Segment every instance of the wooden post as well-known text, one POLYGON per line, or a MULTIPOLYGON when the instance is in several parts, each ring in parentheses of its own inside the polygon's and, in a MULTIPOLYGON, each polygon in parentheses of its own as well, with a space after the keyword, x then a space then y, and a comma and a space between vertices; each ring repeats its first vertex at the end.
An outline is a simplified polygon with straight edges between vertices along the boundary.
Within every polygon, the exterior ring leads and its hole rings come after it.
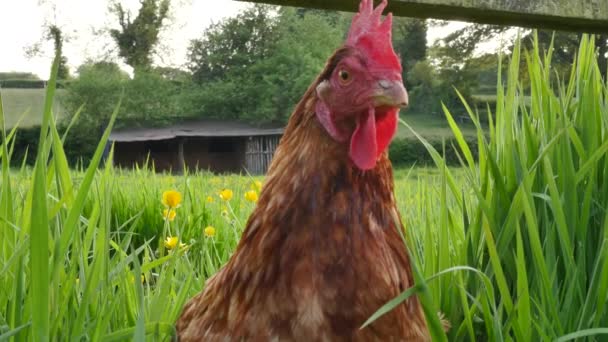
MULTIPOLYGON (((489 24, 505 25, 599 33, 608 33, 608 0, 602 0, 390 0, 386 12, 391 12, 397 16, 459 20, 489 24)), ((359 0, 239 0, 290 6, 349 11, 357 11, 359 0)))
POLYGON ((177 170, 176 170, 178 174, 183 174, 185 169, 184 147, 184 144, 186 140, 186 138, 179 138, 178 141, 178 161, 177 170))

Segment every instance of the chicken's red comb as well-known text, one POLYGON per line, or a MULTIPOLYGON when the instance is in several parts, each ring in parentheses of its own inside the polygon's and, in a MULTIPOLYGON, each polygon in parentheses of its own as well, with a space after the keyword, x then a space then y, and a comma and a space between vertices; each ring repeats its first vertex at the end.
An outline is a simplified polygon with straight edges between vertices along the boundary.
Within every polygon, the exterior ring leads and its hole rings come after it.
POLYGON ((398 68, 401 72, 401 67, 399 59, 393 49, 391 36, 392 22, 392 15, 390 12, 383 21, 381 19, 382 13, 387 4, 387 0, 383 0, 374 10, 373 5, 373 0, 362 0, 359 7, 359 11, 353 18, 346 42, 346 45, 355 47, 362 51, 369 58, 383 68, 398 68))

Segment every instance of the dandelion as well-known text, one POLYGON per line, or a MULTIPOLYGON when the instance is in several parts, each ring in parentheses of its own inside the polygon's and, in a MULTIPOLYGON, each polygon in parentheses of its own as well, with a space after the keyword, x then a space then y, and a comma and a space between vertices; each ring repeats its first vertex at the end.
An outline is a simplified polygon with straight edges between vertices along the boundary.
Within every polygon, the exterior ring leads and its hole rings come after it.
POLYGON ((209 203, 213 203, 214 202, 214 198, 211 196, 207 196, 206 200, 208 204, 209 203))
POLYGON ((173 249, 177 246, 179 241, 178 237, 167 237, 164 241, 164 246, 168 249, 173 249))
POLYGON ((179 207, 182 200, 182 197, 180 192, 173 190, 169 190, 162 193, 162 201, 163 205, 171 209, 179 207))
POLYGON ((231 201, 229 200, 233 197, 233 193, 232 190, 228 189, 222 189, 224 190, 220 191, 219 196, 222 200, 227 201, 231 201))
POLYGON ((176 216, 176 211, 173 209, 164 209, 163 212, 163 219, 166 220, 170 221, 170 222, 174 220, 176 216))
POLYGON ((247 201, 252 202, 256 202, 258 199, 258 195, 256 191, 254 190, 249 190, 251 191, 247 191, 244 196, 247 201))
POLYGON ((256 191, 260 192, 262 188, 262 182, 258 180, 256 180, 252 182, 251 187, 252 190, 258 190, 256 191))
POLYGON ((208 237, 214 237, 216 233, 216 229, 212 226, 207 226, 204 230, 204 235, 208 237))

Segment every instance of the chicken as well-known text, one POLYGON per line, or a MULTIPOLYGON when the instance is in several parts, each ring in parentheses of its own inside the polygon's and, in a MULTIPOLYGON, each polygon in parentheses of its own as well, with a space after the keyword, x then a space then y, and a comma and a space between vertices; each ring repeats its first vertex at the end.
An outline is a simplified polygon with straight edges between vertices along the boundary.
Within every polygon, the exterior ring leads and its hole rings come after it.
POLYGON ((408 253, 402 239, 403 226, 395 202, 392 167, 387 155, 387 148, 396 131, 399 108, 407 105, 408 97, 402 81, 400 62, 391 45, 391 13, 382 22, 381 15, 387 0, 374 9, 372 0, 362 0, 358 14, 354 16, 345 45, 335 52, 294 110, 268 172, 264 188, 234 254, 223 268, 207 282, 205 289, 186 304, 176 326, 179 341, 426 341, 431 339, 419 300, 413 296, 363 330, 359 328, 382 305, 413 285, 413 277, 408 253))

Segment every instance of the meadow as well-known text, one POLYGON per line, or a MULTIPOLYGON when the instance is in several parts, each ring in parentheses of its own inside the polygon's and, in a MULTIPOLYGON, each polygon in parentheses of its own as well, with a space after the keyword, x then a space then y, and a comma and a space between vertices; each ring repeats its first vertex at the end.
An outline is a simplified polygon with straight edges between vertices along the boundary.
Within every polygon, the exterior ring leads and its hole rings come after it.
MULTIPOLYGON (((498 80, 495 112, 490 117, 487 132, 474 111, 468 110, 479 143, 479 160, 474 159, 461 129, 446 107, 444 115, 459 147, 461 167, 448 168, 432 145, 426 145, 437 167, 402 169, 395 171, 395 193, 405 227, 407 244, 415 264, 416 284, 369 317, 372 321, 411 295, 420 297, 435 341, 605 340, 608 329, 608 142, 608 90, 599 73, 592 41, 584 36, 569 79, 559 83, 552 82, 551 57, 538 50, 515 52, 510 57, 508 74, 498 80), (438 327, 437 311, 443 312, 453 325, 446 336, 438 327), (525 90, 519 81, 521 62, 526 63, 531 86, 525 90)), ((51 340, 168 341, 174 333, 173 325, 185 301, 202 289, 203 283, 229 259, 264 183, 263 177, 234 176, 195 172, 179 176, 155 173, 149 166, 126 172, 101 163, 103 148, 119 109, 119 105, 87 169, 70 170, 62 143, 67 132, 58 133, 52 113, 53 84, 48 87, 36 166, 10 170, 11 140, 16 130, 3 131, 0 217, 0 341, 51 340)), ((402 128, 426 142, 408 123, 406 115, 402 128)))
MULTIPOLYGON (((40 113, 44 111, 45 89, 40 89, 2 88, 0 92, 2 96, 5 121, 6 128, 11 128, 18 124, 21 127, 30 127, 40 125, 41 119, 40 113)), ((53 110, 58 120, 62 118, 64 110, 58 101, 54 101, 53 106, 53 110)), ((59 88, 56 95, 60 97, 65 90, 59 88)))

